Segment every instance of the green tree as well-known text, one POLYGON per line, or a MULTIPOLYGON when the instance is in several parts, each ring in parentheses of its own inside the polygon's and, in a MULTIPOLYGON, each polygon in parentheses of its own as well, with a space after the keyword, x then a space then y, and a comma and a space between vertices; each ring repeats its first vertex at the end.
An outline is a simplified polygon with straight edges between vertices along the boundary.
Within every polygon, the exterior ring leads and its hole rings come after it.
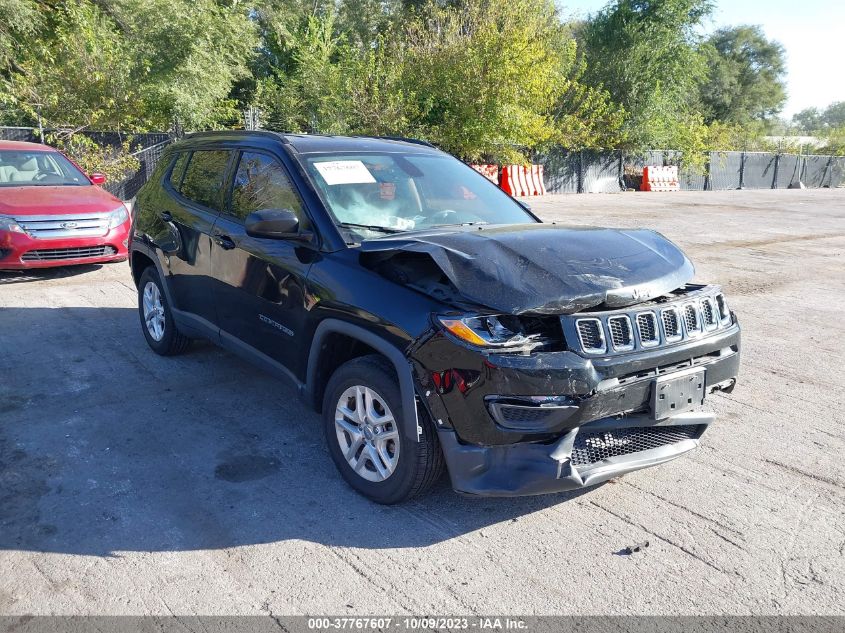
MULTIPOLYGON (((15 59, 5 70, 6 100, 32 120, 39 107, 49 125, 141 130, 151 128, 166 129, 176 117, 188 128, 208 127, 238 116, 235 102, 229 96, 235 82, 249 73, 248 63, 258 43, 246 9, 238 4, 208 0, 120 0, 99 4, 86 0, 64 3, 38 2, 39 19, 28 28, 25 40, 15 45, 15 59)), ((23 6, 21 0, 0 0, 23 6)))
POLYGON ((798 127, 800 131, 806 134, 811 134, 820 129, 823 125, 823 116, 819 109, 815 107, 811 107, 803 110, 795 114, 792 118, 793 123, 798 127))
POLYGON ((434 3, 428 5, 408 27, 405 90, 412 102, 416 117, 414 126, 420 135, 467 159, 490 158, 504 160, 518 160, 524 157, 525 148, 567 140, 567 131, 574 134, 573 117, 589 115, 594 104, 602 99, 600 94, 571 93, 569 104, 565 99, 567 91, 575 87, 576 44, 562 25, 552 0, 519 0, 497 3, 469 0, 453 6, 441 7, 434 3))
POLYGON ((305 25, 291 24, 285 25, 285 33, 279 37, 278 53, 279 63, 270 71, 274 73, 260 82, 256 99, 263 112, 266 123, 272 128, 296 132, 306 131, 336 134, 348 133, 350 129, 349 119, 351 112, 348 90, 355 64, 355 51, 349 47, 343 34, 338 33, 335 27, 336 13, 331 9, 325 13, 308 16, 305 25))
POLYGON ((41 20, 35 0, 0 0, 0 125, 18 125, 27 123, 27 115, 20 110, 9 80, 13 73, 20 71, 19 60, 27 42, 38 32, 41 20))
POLYGON ((276 0, 259 11, 259 22, 270 43, 258 61, 265 76, 257 80, 254 100, 269 127, 286 130, 385 135, 414 135, 424 137, 467 159, 524 159, 527 149, 557 142, 573 147, 615 145, 622 120, 622 110, 609 102, 608 94, 585 86, 578 81, 584 66, 577 60, 575 41, 561 23, 551 0, 526 0, 494 4, 486 0, 469 0, 444 6, 433 0, 422 5, 383 2, 378 14, 358 23, 349 16, 354 3, 340 3, 337 13, 332 4, 304 7, 296 0, 276 0))
POLYGON ((838 101, 830 104, 824 111, 822 115, 822 121, 825 127, 832 128, 840 128, 845 126, 845 101, 838 101))
POLYGON ((15 60, 27 39, 31 37, 37 32, 40 22, 40 16, 37 3, 33 0, 0 0, 0 77, 6 76, 15 66, 15 60))
POLYGON ((389 33, 395 33, 397 29, 410 13, 406 5, 399 0, 341 0, 338 5, 338 27, 347 37, 350 44, 364 50, 379 45, 378 38, 383 38, 389 33))
POLYGON ((229 96, 235 82, 248 76, 250 71, 249 64, 259 43, 247 8, 236 0, 116 0, 107 4, 110 14, 128 42, 132 58, 132 76, 139 85, 147 119, 159 128, 166 128, 175 117, 188 129, 207 128, 223 122, 239 119, 238 106, 229 96))
POLYGON ((143 120, 138 115, 138 87, 132 78, 132 56, 128 44, 109 17, 89 1, 61 4, 41 14, 41 29, 23 46, 19 47, 19 55, 10 69, 7 84, 14 105, 32 121, 41 112, 49 125, 57 127, 120 129, 130 126, 143 127, 143 120))
POLYGON ((118 147, 97 144, 90 138, 82 134, 71 131, 61 131, 46 134, 46 142, 50 145, 58 148, 73 158, 82 169, 89 174, 97 172, 105 174, 110 182, 118 182, 131 174, 140 167, 140 162, 130 151, 131 138, 126 137, 118 147))
POLYGON ((827 132, 824 146, 823 146, 814 151, 820 154, 830 154, 840 156, 845 156, 845 125, 833 128, 827 132))
POLYGON ((707 77, 706 60, 699 50, 700 40, 697 29, 712 10, 711 0, 615 0, 585 23, 581 35, 585 44, 586 66, 584 81, 590 86, 607 90, 612 100, 624 107, 627 117, 624 129, 630 146, 637 148, 671 148, 694 152, 701 148, 697 145, 707 134, 703 121, 697 110, 698 87, 707 77))
POLYGON ((845 101, 831 103, 828 107, 823 110, 815 107, 807 108, 793 115, 792 121, 798 127, 800 131, 806 134, 825 134, 830 130, 845 127, 845 101))
POLYGON ((760 26, 737 26, 717 30, 707 41, 702 48, 710 69, 708 79, 701 85, 701 99, 706 122, 718 121, 740 123, 771 118, 781 110, 786 100, 784 77, 786 71, 785 52, 781 44, 767 39, 760 26))

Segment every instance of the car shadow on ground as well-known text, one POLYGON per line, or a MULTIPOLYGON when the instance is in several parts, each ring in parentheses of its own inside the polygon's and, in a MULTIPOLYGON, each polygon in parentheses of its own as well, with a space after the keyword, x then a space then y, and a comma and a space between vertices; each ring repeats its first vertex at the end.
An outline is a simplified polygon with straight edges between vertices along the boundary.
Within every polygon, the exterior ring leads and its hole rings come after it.
POLYGON ((62 267, 55 267, 40 269, 16 270, 0 270, 0 286, 38 281, 59 279, 77 276, 95 271, 101 268, 103 264, 86 264, 62 267))
POLYGON ((280 382, 208 343, 196 343, 185 356, 161 358, 146 347, 134 308, 0 308, 0 338, 6 365, 0 387, 0 549, 43 551, 108 556, 124 551, 176 551, 223 548, 299 539, 327 545, 366 548, 397 548, 426 546, 530 514, 573 499, 582 493, 495 499, 466 498, 453 493, 446 477, 428 495, 391 508, 374 504, 353 492, 337 473, 325 448, 320 416, 299 401, 292 385, 280 382))

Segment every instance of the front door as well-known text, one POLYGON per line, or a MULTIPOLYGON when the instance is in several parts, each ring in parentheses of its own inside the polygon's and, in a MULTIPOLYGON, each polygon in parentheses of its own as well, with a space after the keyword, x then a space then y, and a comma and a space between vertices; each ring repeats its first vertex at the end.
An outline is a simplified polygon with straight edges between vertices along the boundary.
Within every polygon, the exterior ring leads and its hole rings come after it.
POLYGON ((294 240, 255 238, 246 234, 244 221, 251 212, 266 209, 290 209, 299 216, 301 232, 311 228, 308 216, 285 168, 276 157, 258 151, 244 150, 237 159, 230 194, 221 214, 214 225, 212 239, 212 265, 215 282, 217 309, 222 336, 232 338, 261 352, 298 374, 301 368, 295 367, 296 346, 304 344, 301 337, 305 311, 305 280, 316 251, 309 246, 294 240))

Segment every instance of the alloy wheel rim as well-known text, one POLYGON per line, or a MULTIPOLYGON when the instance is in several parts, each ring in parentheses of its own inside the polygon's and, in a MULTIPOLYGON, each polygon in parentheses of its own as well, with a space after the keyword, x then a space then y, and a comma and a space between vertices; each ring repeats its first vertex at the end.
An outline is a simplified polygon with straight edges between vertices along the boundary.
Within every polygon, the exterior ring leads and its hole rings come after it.
POLYGON ((395 472, 399 459, 400 443, 397 423, 385 400, 375 391, 365 386, 357 385, 345 390, 341 395, 336 406, 335 421, 336 436, 342 453, 347 462, 357 475, 368 481, 379 482, 386 480, 395 472))
POLYGON ((164 309, 161 298, 161 294, 157 285, 154 282, 150 281, 145 284, 142 303, 144 320, 148 333, 156 342, 160 342, 164 336, 165 326, 165 322, 164 309))

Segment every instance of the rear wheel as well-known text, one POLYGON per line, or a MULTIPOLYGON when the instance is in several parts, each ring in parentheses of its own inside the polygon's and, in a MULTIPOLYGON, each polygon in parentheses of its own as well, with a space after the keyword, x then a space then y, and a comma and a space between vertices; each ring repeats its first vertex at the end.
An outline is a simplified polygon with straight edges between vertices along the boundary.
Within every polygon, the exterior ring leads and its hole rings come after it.
POLYGON ((374 355, 354 359, 341 366, 332 376, 327 386, 323 404, 324 430, 331 456, 342 476, 358 492, 378 503, 389 504, 401 502, 425 491, 438 480, 445 468, 436 432, 430 422, 421 415, 420 424, 423 430, 419 440, 415 436, 409 436, 403 422, 403 410, 399 387, 393 369, 383 357, 374 355))
POLYGON ((139 315, 143 333, 148 344, 155 352, 161 355, 175 355, 184 352, 190 343, 190 339, 178 330, 168 303, 161 280, 154 266, 149 266, 143 272, 138 283, 138 301, 139 315))

